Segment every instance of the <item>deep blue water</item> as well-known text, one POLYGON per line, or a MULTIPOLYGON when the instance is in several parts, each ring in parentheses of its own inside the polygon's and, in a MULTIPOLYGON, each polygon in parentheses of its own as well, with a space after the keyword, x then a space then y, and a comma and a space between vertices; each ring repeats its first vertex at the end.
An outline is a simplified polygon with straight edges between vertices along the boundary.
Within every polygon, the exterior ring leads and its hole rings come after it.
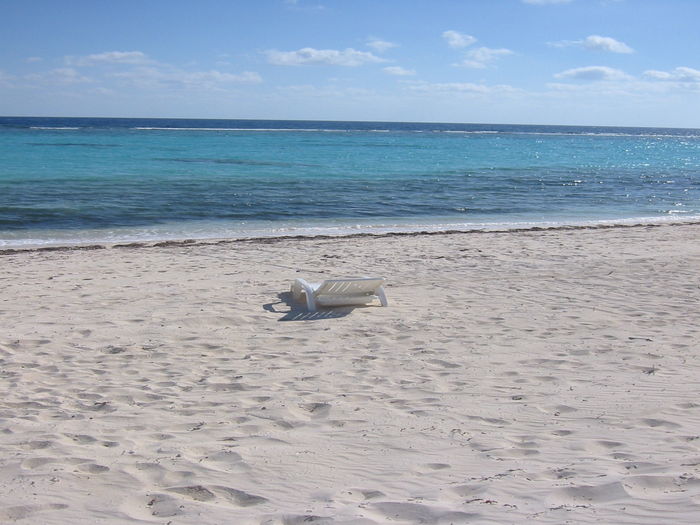
POLYGON ((233 237, 362 231, 494 228, 611 222, 697 220, 700 216, 700 130, 641 128, 358 122, 0 117, 0 246, 178 238, 233 237))

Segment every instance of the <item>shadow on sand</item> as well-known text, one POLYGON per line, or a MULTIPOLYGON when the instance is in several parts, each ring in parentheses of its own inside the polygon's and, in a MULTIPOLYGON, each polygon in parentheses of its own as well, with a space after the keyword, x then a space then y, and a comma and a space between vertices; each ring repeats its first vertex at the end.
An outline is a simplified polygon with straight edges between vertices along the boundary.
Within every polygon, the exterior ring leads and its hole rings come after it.
POLYGON ((339 318, 349 315, 355 308, 351 306, 341 307, 335 307, 331 309, 321 309, 315 312, 310 312, 302 305, 294 301, 291 291, 278 294, 279 301, 272 303, 263 304, 263 309, 269 312, 284 314, 278 321, 308 321, 339 318), (278 306, 283 304, 286 308, 278 306))

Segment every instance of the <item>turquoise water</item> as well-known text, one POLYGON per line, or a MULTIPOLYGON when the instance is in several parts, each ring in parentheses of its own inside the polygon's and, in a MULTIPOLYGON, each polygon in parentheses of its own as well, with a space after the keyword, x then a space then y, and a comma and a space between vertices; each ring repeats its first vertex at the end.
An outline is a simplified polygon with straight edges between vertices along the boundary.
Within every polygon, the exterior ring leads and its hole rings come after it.
POLYGON ((125 119, 48 119, 0 117, 0 246, 185 238, 204 238, 454 229, 478 229, 642 221, 697 220, 700 216, 700 130, 395 123, 125 119))

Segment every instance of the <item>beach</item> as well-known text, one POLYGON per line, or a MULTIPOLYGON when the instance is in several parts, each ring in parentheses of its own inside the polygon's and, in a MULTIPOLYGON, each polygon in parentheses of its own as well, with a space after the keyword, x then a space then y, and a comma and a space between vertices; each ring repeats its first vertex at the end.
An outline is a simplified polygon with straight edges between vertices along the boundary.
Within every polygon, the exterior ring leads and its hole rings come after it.
POLYGON ((300 238, 100 246, 93 249, 7 250, 1 254, 2 326, 0 345, 0 522, 37 524, 118 523, 198 524, 553 523, 697 523, 700 512, 700 285, 700 224, 601 228, 565 228, 526 231, 300 238), (291 301, 288 287, 297 276, 311 281, 358 275, 386 277, 389 307, 334 308, 310 314, 291 301))

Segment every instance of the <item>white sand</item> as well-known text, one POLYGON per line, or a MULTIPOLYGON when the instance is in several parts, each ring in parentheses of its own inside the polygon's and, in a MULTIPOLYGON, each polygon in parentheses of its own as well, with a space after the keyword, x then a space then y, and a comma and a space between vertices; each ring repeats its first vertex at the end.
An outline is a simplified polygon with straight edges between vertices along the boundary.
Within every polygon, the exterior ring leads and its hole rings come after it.
POLYGON ((608 229, 305 240, 6 254, 1 256, 0 409, 0 522, 41 524, 116 523, 200 524, 451 523, 697 523, 700 519, 700 225, 608 229), (390 306, 336 310, 309 317, 285 304, 289 284, 297 275, 309 279, 360 274, 386 276, 390 306))

